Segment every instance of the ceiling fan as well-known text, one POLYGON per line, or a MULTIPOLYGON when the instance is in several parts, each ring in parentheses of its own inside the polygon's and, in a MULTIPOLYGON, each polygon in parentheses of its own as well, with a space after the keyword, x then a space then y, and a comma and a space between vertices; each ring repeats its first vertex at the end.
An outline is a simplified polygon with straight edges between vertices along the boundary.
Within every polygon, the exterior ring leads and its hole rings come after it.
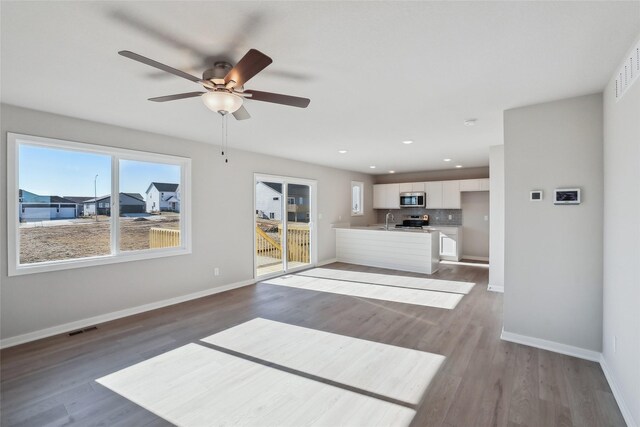
POLYGON ((202 78, 200 78, 127 50, 117 52, 123 56, 202 85, 206 91, 200 91, 150 98, 149 100, 155 102, 163 102, 201 96, 204 103, 208 108, 219 113, 224 116, 230 112, 238 120, 245 120, 251 117, 243 105, 245 99, 274 103, 302 108, 306 108, 310 104, 310 99, 274 93, 251 90, 244 90, 245 83, 272 63, 272 59, 256 49, 250 49, 233 68, 228 62, 216 62, 213 67, 204 71, 202 78))

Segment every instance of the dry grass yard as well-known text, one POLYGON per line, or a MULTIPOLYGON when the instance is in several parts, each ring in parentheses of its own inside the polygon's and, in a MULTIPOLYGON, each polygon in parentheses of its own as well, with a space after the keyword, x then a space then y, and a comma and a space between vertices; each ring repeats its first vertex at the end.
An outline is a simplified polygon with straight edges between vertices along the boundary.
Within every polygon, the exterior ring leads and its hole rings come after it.
MULTIPOLYGON (((58 225, 20 228, 20 264, 105 255, 110 254, 110 225, 108 217, 99 217, 99 221, 89 220, 81 220, 69 225, 58 225)), ((158 228, 179 229, 179 216, 170 214, 146 220, 138 218, 120 218, 121 234, 121 241, 120 250, 126 251, 133 250, 149 249, 149 230, 153 227, 158 228)))

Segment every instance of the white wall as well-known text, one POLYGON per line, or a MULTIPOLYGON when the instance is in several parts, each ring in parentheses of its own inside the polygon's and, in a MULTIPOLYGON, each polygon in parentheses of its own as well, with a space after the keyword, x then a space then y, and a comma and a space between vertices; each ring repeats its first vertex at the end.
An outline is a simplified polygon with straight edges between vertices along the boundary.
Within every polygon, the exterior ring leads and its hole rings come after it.
POLYGON ((559 343, 579 349, 600 352, 602 343, 602 230, 603 176, 602 153, 603 141, 602 94, 595 94, 509 110, 504 113, 505 163, 505 267, 504 328, 505 332, 559 343), (560 187, 581 187, 583 201, 581 205, 555 206, 552 201, 553 190, 560 187), (540 202, 529 202, 529 192, 534 189, 544 189, 544 200, 540 202))
POLYGON ((372 176, 230 149, 228 165, 220 159, 219 147, 31 110, 2 104, 0 108, 2 118, 1 133, 0 236, 1 323, 0 336, 3 340, 59 325, 252 279, 253 275, 253 231, 254 223, 253 198, 254 172, 314 179, 318 181, 318 206, 323 218, 318 221, 318 260, 329 260, 335 258, 335 236, 331 224, 341 216, 343 221, 351 220, 354 225, 364 225, 374 221, 372 206, 372 176), (12 132, 183 156, 192 158, 193 234, 193 253, 189 255, 21 276, 7 277, 6 172, 6 132, 12 132), (365 182, 365 216, 350 217, 350 184, 352 180, 365 182), (213 277, 213 267, 220 267, 220 276, 213 277))
POLYGON ((621 406, 629 425, 640 425, 640 79, 628 89, 620 101, 615 102, 615 82, 612 77, 604 92, 604 244, 603 363, 619 393, 618 400, 624 402, 621 406), (614 337, 618 343, 614 350, 614 337), (633 417, 634 421, 630 421, 627 417, 633 417))
POLYGON ((462 244, 462 258, 489 260, 489 239, 490 229, 489 225, 490 199, 489 191, 479 191, 477 192, 461 192, 461 199, 463 235, 462 244))
POLYGON ((504 193, 505 189, 504 172, 504 145, 490 146, 490 251, 489 284, 488 289, 496 291, 504 291, 504 215, 504 193))

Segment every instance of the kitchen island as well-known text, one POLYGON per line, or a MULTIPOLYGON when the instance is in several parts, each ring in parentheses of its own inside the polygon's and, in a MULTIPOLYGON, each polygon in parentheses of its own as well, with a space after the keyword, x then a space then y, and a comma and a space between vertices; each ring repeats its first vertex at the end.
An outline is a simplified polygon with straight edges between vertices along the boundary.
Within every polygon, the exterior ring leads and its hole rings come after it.
POLYGON ((370 227, 344 227, 336 228, 336 255, 337 261, 341 262, 399 270, 420 273, 431 274, 437 271, 439 266, 439 231, 431 229, 398 229, 392 228, 386 229, 382 226, 372 226, 370 227))

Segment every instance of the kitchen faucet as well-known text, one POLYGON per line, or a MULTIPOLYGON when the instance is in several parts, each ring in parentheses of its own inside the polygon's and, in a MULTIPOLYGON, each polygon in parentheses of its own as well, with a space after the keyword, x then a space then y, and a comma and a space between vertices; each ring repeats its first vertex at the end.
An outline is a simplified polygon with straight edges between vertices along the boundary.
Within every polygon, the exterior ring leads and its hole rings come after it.
POLYGON ((390 211, 386 213, 385 220, 385 230, 388 230, 389 228, 389 220, 394 221, 394 217, 392 213, 390 211))

